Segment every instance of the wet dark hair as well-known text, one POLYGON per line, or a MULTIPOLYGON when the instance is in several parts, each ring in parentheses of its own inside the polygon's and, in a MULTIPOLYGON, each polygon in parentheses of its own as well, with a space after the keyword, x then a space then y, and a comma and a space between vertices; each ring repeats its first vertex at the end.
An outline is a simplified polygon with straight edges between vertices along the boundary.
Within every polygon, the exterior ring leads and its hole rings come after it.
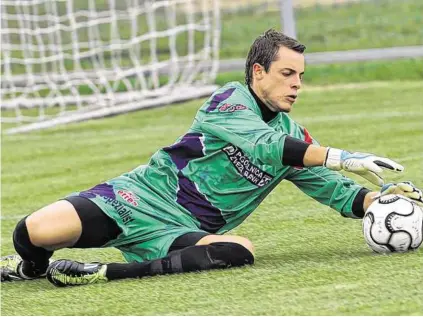
POLYGON ((306 48, 305 46, 296 40, 284 34, 273 29, 269 29, 263 34, 256 38, 249 51, 246 62, 245 69, 245 84, 250 85, 252 81, 252 68, 255 63, 257 63, 263 66, 267 73, 272 62, 276 60, 279 48, 283 46, 293 50, 299 53, 303 53, 306 48))

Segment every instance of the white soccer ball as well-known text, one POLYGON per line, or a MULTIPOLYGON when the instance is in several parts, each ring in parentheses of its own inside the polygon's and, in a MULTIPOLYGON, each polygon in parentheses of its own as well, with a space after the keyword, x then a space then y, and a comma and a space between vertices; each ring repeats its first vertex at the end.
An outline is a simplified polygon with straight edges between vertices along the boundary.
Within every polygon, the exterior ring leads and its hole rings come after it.
POLYGON ((365 239, 370 248, 376 252, 380 253, 401 252, 405 252, 418 249, 421 245, 423 240, 423 209, 406 197, 399 195, 386 195, 377 199, 370 205, 365 214, 363 220, 363 231, 365 239))

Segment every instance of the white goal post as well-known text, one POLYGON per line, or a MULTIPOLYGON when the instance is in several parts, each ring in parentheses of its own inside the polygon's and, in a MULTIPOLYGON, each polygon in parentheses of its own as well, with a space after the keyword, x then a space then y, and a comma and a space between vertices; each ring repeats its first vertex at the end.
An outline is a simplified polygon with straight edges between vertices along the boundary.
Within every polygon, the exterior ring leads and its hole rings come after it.
POLYGON ((25 132, 67 123, 91 119, 200 97, 210 94, 216 87, 213 82, 218 71, 220 34, 219 0, 168 0, 164 1, 142 0, 1 0, 1 122, 10 124, 9 133, 25 132))

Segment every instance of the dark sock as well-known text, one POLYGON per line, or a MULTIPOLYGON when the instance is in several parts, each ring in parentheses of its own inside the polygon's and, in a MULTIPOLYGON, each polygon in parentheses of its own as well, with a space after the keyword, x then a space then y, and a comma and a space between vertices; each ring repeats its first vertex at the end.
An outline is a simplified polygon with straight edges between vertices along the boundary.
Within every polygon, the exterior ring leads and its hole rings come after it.
POLYGON ((15 249, 20 256, 22 257, 23 261, 20 269, 23 274, 29 277, 37 277, 45 272, 49 264, 49 259, 53 253, 52 251, 48 251, 44 248, 35 246, 31 243, 28 232, 27 227, 25 222, 27 217, 25 217, 18 223, 13 234, 13 241, 15 249))
POLYGON ((188 272, 241 266, 254 263, 254 258, 250 251, 241 245, 234 243, 221 242, 219 243, 213 243, 209 245, 193 246, 187 247, 183 249, 171 252, 164 258, 138 263, 139 262, 127 263, 111 263, 107 265, 106 277, 110 280, 129 278, 135 278, 165 274, 188 272))

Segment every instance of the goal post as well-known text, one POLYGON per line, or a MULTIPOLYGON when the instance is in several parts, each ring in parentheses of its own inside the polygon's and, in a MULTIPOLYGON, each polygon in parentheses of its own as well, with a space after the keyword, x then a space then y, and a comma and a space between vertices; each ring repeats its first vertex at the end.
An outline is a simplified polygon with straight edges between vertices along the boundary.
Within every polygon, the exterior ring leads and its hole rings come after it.
POLYGON ((2 0, 0 5, 1 15, 1 122, 15 124, 7 133, 25 132, 73 122, 92 119, 202 97, 214 91, 216 87, 213 83, 218 70, 220 34, 219 0, 29 0, 2 0))

